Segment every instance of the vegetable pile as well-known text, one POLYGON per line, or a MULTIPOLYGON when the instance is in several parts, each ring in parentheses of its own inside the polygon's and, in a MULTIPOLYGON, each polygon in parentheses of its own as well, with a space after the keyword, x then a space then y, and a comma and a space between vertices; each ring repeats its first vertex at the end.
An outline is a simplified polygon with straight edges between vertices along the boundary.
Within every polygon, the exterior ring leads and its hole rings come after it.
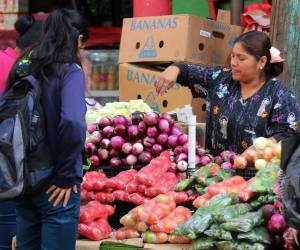
POLYGON ((112 229, 109 224, 107 220, 108 217, 113 215, 115 210, 112 206, 108 205, 104 205, 96 201, 90 201, 87 205, 81 206, 80 211, 80 222, 78 225, 78 232, 79 236, 81 236, 91 240, 98 241, 109 237, 112 232, 112 229))
POLYGON ((180 224, 191 218, 191 212, 186 208, 182 206, 176 207, 176 203, 173 195, 169 195, 161 194, 154 198, 148 202, 133 209, 127 214, 121 218, 120 222, 124 225, 124 227, 116 231, 115 235, 116 239, 120 240, 128 238, 143 236, 144 241, 148 243, 164 243, 168 242, 173 243, 190 243, 190 240, 183 236, 179 236, 171 235, 171 232, 180 224))
POLYGON ((124 201, 139 205, 160 194, 165 194, 171 192, 177 203, 182 203, 195 198, 194 196, 190 197, 184 192, 172 192, 175 186, 181 179, 187 177, 181 173, 176 174, 170 171, 172 163, 169 159, 163 156, 155 158, 146 166, 139 171, 132 169, 120 172, 117 176, 108 179, 103 172, 91 171, 85 174, 81 187, 81 200, 85 201, 96 200, 102 203, 111 203, 115 201, 124 201))

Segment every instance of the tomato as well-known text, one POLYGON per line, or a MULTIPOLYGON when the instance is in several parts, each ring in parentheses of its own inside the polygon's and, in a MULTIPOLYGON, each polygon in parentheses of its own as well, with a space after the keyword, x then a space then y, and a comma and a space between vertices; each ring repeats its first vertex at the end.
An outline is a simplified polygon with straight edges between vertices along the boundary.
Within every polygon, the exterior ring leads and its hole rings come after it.
POLYGON ((147 224, 144 222, 138 222, 136 225, 136 230, 139 232, 145 232, 148 228, 147 224))
POLYGON ((127 184, 126 189, 126 190, 129 194, 137 192, 138 184, 135 182, 131 182, 127 184))
POLYGON ((117 240, 122 240, 126 239, 126 228, 124 227, 119 229, 115 232, 115 233, 114 235, 117 240))
POLYGON ((107 199, 106 201, 107 198, 106 193, 101 192, 97 192, 99 193, 96 193, 96 200, 100 201, 102 203, 106 203, 107 199))
POLYGON ((158 243, 162 244, 167 242, 168 240, 168 235, 165 233, 159 232, 161 233, 157 233, 157 243, 158 243))
POLYGON ((105 183, 104 181, 99 180, 93 183, 93 190, 98 191, 100 191, 104 189, 105 183))
POLYGON ((146 188, 146 186, 144 185, 138 185, 137 190, 139 193, 145 194, 146 188))
POLYGON ((93 182, 91 181, 84 181, 82 184, 82 188, 88 191, 93 191, 93 182))
POLYGON ((201 196, 200 196, 194 200, 193 205, 194 207, 199 208, 204 205, 210 200, 210 196, 206 194, 205 194, 201 196))
POLYGON ((136 220, 134 218, 131 214, 127 214, 125 215, 120 219, 120 223, 126 227, 129 228, 134 228, 136 224, 136 220))
POLYGON ((220 168, 217 164, 213 164, 210 169, 210 174, 213 176, 215 176, 220 168))

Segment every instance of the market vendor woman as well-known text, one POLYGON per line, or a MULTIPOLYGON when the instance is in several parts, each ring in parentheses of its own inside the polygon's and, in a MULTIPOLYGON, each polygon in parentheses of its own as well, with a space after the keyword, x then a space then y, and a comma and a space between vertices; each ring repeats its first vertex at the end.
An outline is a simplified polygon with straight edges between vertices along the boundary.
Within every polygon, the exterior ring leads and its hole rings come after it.
POLYGON ((269 38, 264 32, 252 31, 241 35, 236 41, 231 54, 231 69, 219 67, 204 67, 182 63, 176 63, 170 66, 162 73, 155 84, 156 90, 159 95, 163 94, 174 85, 176 81, 182 85, 190 88, 194 97, 201 97, 205 96, 207 103, 206 140, 206 148, 210 150, 212 154, 216 155, 225 149, 231 150, 237 153, 241 153, 248 147, 252 145, 253 139, 260 137, 273 137, 276 141, 280 141, 284 138, 298 133, 300 118, 300 107, 293 94, 282 82, 275 78, 283 72, 283 60, 280 56, 280 52, 272 46, 269 38))

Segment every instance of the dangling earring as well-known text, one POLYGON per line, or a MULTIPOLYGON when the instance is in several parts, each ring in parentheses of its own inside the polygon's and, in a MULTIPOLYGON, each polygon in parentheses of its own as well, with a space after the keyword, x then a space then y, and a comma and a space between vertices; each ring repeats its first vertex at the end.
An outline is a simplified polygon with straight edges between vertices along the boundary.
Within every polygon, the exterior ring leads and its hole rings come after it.
POLYGON ((262 67, 261 65, 260 70, 263 70, 263 66, 262 67))

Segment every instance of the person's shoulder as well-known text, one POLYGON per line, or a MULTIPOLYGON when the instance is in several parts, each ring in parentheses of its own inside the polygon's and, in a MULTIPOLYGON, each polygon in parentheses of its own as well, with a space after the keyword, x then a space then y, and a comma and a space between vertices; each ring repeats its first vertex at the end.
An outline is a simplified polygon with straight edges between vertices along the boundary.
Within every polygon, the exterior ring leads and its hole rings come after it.
POLYGON ((272 84, 270 84, 270 90, 271 88, 274 94, 275 95, 279 97, 286 97, 290 96, 291 98, 295 98, 295 96, 293 92, 291 90, 285 83, 280 80, 276 78, 273 78, 268 81, 272 84))
POLYGON ((75 63, 67 63, 62 65, 60 74, 65 78, 66 77, 73 74, 84 74, 83 71, 82 67, 79 64, 75 63))

